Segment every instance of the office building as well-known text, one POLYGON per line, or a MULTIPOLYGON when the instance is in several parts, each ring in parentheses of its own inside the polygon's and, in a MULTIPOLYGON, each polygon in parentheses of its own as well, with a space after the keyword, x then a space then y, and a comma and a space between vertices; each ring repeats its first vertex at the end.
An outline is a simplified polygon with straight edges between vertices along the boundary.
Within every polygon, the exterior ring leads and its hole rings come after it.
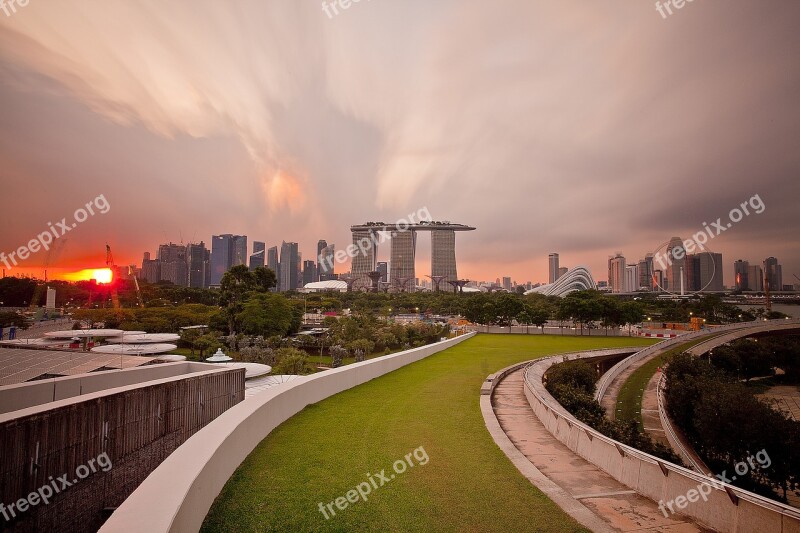
POLYGON ((149 283, 158 283, 161 278, 161 273, 160 262, 156 259, 151 259, 151 255, 149 252, 145 252, 143 257, 142 266, 140 273, 139 278, 145 280, 149 283))
POLYGON ((267 264, 266 266, 276 274, 276 278, 278 276, 279 268, 278 250, 277 246, 268 249, 267 254, 267 264))
POLYGON ((316 259, 317 263, 316 268, 316 273, 319 278, 314 281, 320 281, 322 276, 323 268, 322 263, 323 259, 323 253, 328 245, 326 240, 320 239, 317 244, 317 248, 316 259))
MULTIPOLYGON (((335 253, 335 244, 326 245, 319 252, 317 260, 318 260, 318 275, 320 281, 328 281, 336 279, 335 272, 335 261, 334 257, 335 253)), ((326 241, 321 241, 319 242, 323 243, 326 241)))
POLYGON ((206 247, 203 241, 197 244, 188 244, 187 249, 188 277, 188 286, 195 288, 208 288, 210 284, 210 252, 206 247))
POLYGON ((264 267, 266 259, 266 247, 264 242, 254 241, 253 244, 253 252, 249 259, 249 267, 251 271, 259 267, 264 267))
POLYGON ((511 277, 503 277, 502 280, 502 286, 505 290, 510 291, 512 290, 512 282, 511 277))
POLYGON ((317 263, 312 260, 303 261, 302 280, 302 286, 318 281, 317 276, 317 263))
POLYGON ((720 292, 724 290, 722 260, 722 255, 718 253, 708 252, 702 252, 695 254, 687 255, 685 259, 685 277, 684 282, 686 291, 720 292))
POLYGON ((749 262, 741 259, 734 262, 734 289, 740 291, 755 290, 750 288, 750 282, 749 278, 750 268, 749 262))
POLYGON ((625 282, 626 260, 622 254, 618 252, 614 256, 610 256, 608 262, 608 284, 612 292, 618 293, 621 292, 625 292, 625 282))
POLYGON ((764 292, 764 272, 761 266, 757 264, 753 265, 749 265, 747 279, 747 283, 749 290, 753 291, 764 292))
POLYGON ((666 258, 667 262, 666 275, 667 287, 669 291, 676 294, 685 291, 686 287, 686 262, 685 258, 686 254, 682 239, 678 237, 674 237, 668 242, 666 258))
POLYGON ((639 269, 638 265, 626 265, 624 272, 624 292, 634 292, 639 290, 639 269))
POLYGON ((569 269, 568 267, 559 267, 558 270, 557 274, 556 279, 557 280, 567 273, 569 269))
POLYGON ((653 277, 654 273, 653 254, 647 254, 644 259, 640 260, 638 264, 639 272, 639 288, 645 290, 651 291, 656 289, 653 277))
POLYGON ((548 283, 552 284, 556 281, 559 275, 559 253, 551 253, 548 258, 549 264, 549 279, 548 283))
POLYGON ((158 260, 161 266, 161 270, 160 281, 167 281, 178 286, 188 286, 188 270, 186 256, 186 246, 172 243, 159 245, 158 260))
POLYGON ((247 237, 243 236, 228 234, 212 236, 211 265, 210 286, 219 286, 224 273, 234 266, 246 264, 247 260, 247 237))
POLYGON ((301 266, 300 262, 299 247, 298 243, 292 242, 288 243, 284 241, 281 246, 280 261, 278 267, 279 272, 278 281, 278 291, 288 291, 297 289, 300 278, 299 274, 301 266))
POLYGON ((764 262, 764 273, 765 273, 770 291, 779 291, 783 289, 782 268, 775 257, 769 257, 764 262))

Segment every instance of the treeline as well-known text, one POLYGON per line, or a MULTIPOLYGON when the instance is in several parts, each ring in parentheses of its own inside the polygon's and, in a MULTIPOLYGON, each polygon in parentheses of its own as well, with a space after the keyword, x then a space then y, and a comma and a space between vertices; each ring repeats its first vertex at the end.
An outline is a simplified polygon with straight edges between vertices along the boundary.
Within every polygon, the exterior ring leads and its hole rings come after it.
POLYGON ((786 340, 780 339, 764 343, 764 339, 740 341, 728 347, 716 348, 710 358, 697 358, 687 354, 680 354, 673 357, 666 368, 666 405, 670 417, 683 431, 692 446, 714 472, 732 471, 735 465, 764 449, 772 461, 768 468, 755 469, 745 476, 737 476, 733 484, 768 497, 776 497, 776 490, 785 501, 788 492, 797 491, 800 480, 800 424, 788 418, 765 402, 755 397, 760 388, 740 381, 760 375, 773 375, 772 363, 790 361, 791 373, 796 378, 797 373, 798 343, 796 338, 787 344, 794 351, 789 357, 782 348, 780 355, 770 354, 769 348, 762 348, 762 343, 776 347, 786 340))
POLYGON ((669 447, 654 441, 642 431, 635 420, 623 421, 609 419, 599 402, 594 399, 595 386, 599 376, 593 365, 586 361, 569 361, 552 366, 546 373, 546 389, 563 407, 582 422, 611 438, 649 454, 677 464, 682 464, 680 459, 669 447))

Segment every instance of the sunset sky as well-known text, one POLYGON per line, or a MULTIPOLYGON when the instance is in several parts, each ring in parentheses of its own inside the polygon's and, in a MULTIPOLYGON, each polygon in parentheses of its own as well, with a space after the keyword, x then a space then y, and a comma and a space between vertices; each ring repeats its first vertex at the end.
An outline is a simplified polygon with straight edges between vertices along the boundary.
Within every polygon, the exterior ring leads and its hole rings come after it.
MULTIPOLYGON (((458 235, 459 276, 484 281, 507 275, 518 281, 547 281, 547 253, 560 252, 562 266, 588 265, 597 280, 607 279, 607 256, 619 250, 634 261, 675 235, 687 238, 757 193, 767 207, 762 214, 748 216, 709 243, 710 250, 724 253, 726 285, 732 285, 733 260, 761 261, 772 254, 783 264, 784 284, 800 273, 800 1, 694 1, 664 20, 650 1, 528 0, 363 0, 329 18, 318 0, 107 0, 99 1, 34 0, 7 16, 0 10, 0 177, 2 185, 0 252, 10 253, 101 194, 108 200, 109 212, 92 216, 61 237, 51 253, 39 251, 6 274, 68 271, 103 266, 108 242, 118 264, 140 264, 142 254, 165 242, 210 241, 211 234, 238 233, 274 246, 283 240, 299 242, 303 258, 310 260, 321 237, 342 247, 350 242, 349 225, 369 221, 393 221, 426 206, 434 219, 474 225, 478 230, 458 235)), ((429 235, 419 236, 417 275, 429 274, 429 235)))

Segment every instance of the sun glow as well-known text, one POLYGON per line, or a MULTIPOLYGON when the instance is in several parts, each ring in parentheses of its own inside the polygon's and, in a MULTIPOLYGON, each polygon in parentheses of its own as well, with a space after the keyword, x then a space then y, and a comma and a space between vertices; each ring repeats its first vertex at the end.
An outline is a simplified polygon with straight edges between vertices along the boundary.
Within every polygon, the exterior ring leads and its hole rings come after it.
POLYGON ((110 268, 102 268, 100 269, 85 269, 75 272, 69 273, 64 275, 64 279, 68 281, 85 281, 94 280, 98 283, 105 284, 110 283, 114 277, 110 268))

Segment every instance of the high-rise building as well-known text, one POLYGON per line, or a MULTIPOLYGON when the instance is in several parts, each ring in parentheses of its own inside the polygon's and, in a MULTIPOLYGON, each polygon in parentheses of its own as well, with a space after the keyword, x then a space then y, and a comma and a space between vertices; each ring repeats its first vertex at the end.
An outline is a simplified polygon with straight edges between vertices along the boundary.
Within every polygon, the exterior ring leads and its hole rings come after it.
POLYGON ((277 246, 268 249, 267 254, 267 264, 266 266, 276 274, 276 278, 278 276, 279 268, 278 250, 277 246))
POLYGON ((264 242, 254 241, 253 244, 253 252, 249 259, 249 267, 251 271, 259 267, 264 267, 265 263, 266 247, 264 242))
POLYGON ((292 242, 288 243, 284 241, 281 246, 281 250, 279 266, 278 291, 287 291, 294 290, 298 288, 300 266, 299 247, 298 243, 292 242))
POLYGON ((317 244, 317 252, 316 256, 317 260, 316 272, 318 279, 314 281, 322 281, 323 267, 322 263, 324 259, 323 253, 328 245, 326 240, 320 239, 317 244))
POLYGON ((206 247, 203 241, 198 244, 188 244, 187 249, 188 277, 188 286, 195 288, 208 288, 210 281, 210 252, 206 247))
POLYGON ((559 275, 559 253, 550 253, 549 256, 549 282, 550 284, 554 283, 557 279, 559 275))
POLYGON ((505 275, 502 279, 502 286, 505 290, 510 291, 512 290, 512 282, 511 277, 505 277, 505 275))
POLYGON ((172 243, 159 245, 158 260, 161 265, 161 281, 167 281, 179 286, 188 286, 188 272, 186 254, 186 246, 172 243))
POLYGON ((724 289, 722 266, 722 254, 705 251, 695 254, 687 255, 684 264, 684 272, 685 276, 684 281, 686 291, 720 292, 724 289))
POLYGON ((161 278, 160 262, 156 259, 150 259, 151 255, 149 252, 145 252, 143 258, 142 266, 139 278, 145 280, 150 283, 158 283, 161 278))
POLYGON ((687 277, 686 274, 686 263, 685 259, 686 253, 682 239, 678 237, 673 237, 669 242, 667 249, 667 262, 666 277, 669 290, 673 293, 679 293, 685 286, 687 277))
POLYGON ((625 292, 625 282, 626 260, 624 256, 620 253, 616 253, 614 256, 610 256, 608 262, 608 284, 612 292, 625 292))
POLYGON ((639 283, 640 279, 639 274, 639 269, 638 265, 626 265, 624 272, 624 292, 636 292, 639 288, 639 283))
POLYGON ((665 283, 664 276, 664 272, 661 270, 655 270, 652 277, 653 285, 653 290, 658 291, 662 291, 665 283))
POLYGON ((229 270, 232 266, 242 265, 247 264, 247 237, 243 236, 228 234, 212 235, 211 265, 210 286, 217 286, 220 284, 223 274, 229 270))
POLYGON ((311 260, 303 261, 303 269, 302 274, 303 286, 310 283, 317 281, 317 263, 311 260))
POLYGON ((770 291, 779 291, 783 289, 782 270, 782 266, 780 265, 775 257, 769 257, 764 262, 764 272, 766 276, 770 291))
POLYGON ((376 267, 376 271, 381 272, 381 276, 380 281, 386 283, 388 282, 388 272, 389 274, 388 262, 378 262, 376 267))
MULTIPOLYGON (((396 229, 391 231, 391 249, 390 254, 392 266, 391 273, 391 281, 393 288, 410 292, 414 292, 415 288, 415 260, 416 232, 412 230, 400 231, 396 229)), ((432 256, 435 258, 436 254, 432 252, 432 256)))
POLYGON ((748 274, 747 279, 749 290, 753 291, 764 292, 764 275, 763 270, 761 266, 756 264, 757 265, 750 265, 748 269, 748 274))
POLYGON ((639 261, 638 265, 640 278, 639 281, 639 288, 650 291, 655 290, 656 287, 653 278, 654 271, 653 254, 650 253, 645 256, 645 258, 639 261))
POLYGON ((750 268, 749 262, 741 259, 734 262, 734 286, 735 290, 744 291, 750 290, 750 282, 749 278, 750 268))
POLYGON ((441 291, 450 292, 456 291, 454 287, 448 282, 458 280, 455 250, 455 230, 432 230, 431 235, 431 276, 444 276, 444 279, 440 282, 439 287, 441 291))
POLYGON ((559 279, 569 271, 568 267, 559 267, 556 279, 559 279))
POLYGON ((318 271, 317 272, 320 281, 328 281, 336 278, 336 266, 334 260, 334 255, 336 252, 336 246, 332 243, 326 245, 319 253, 317 256, 318 271))

